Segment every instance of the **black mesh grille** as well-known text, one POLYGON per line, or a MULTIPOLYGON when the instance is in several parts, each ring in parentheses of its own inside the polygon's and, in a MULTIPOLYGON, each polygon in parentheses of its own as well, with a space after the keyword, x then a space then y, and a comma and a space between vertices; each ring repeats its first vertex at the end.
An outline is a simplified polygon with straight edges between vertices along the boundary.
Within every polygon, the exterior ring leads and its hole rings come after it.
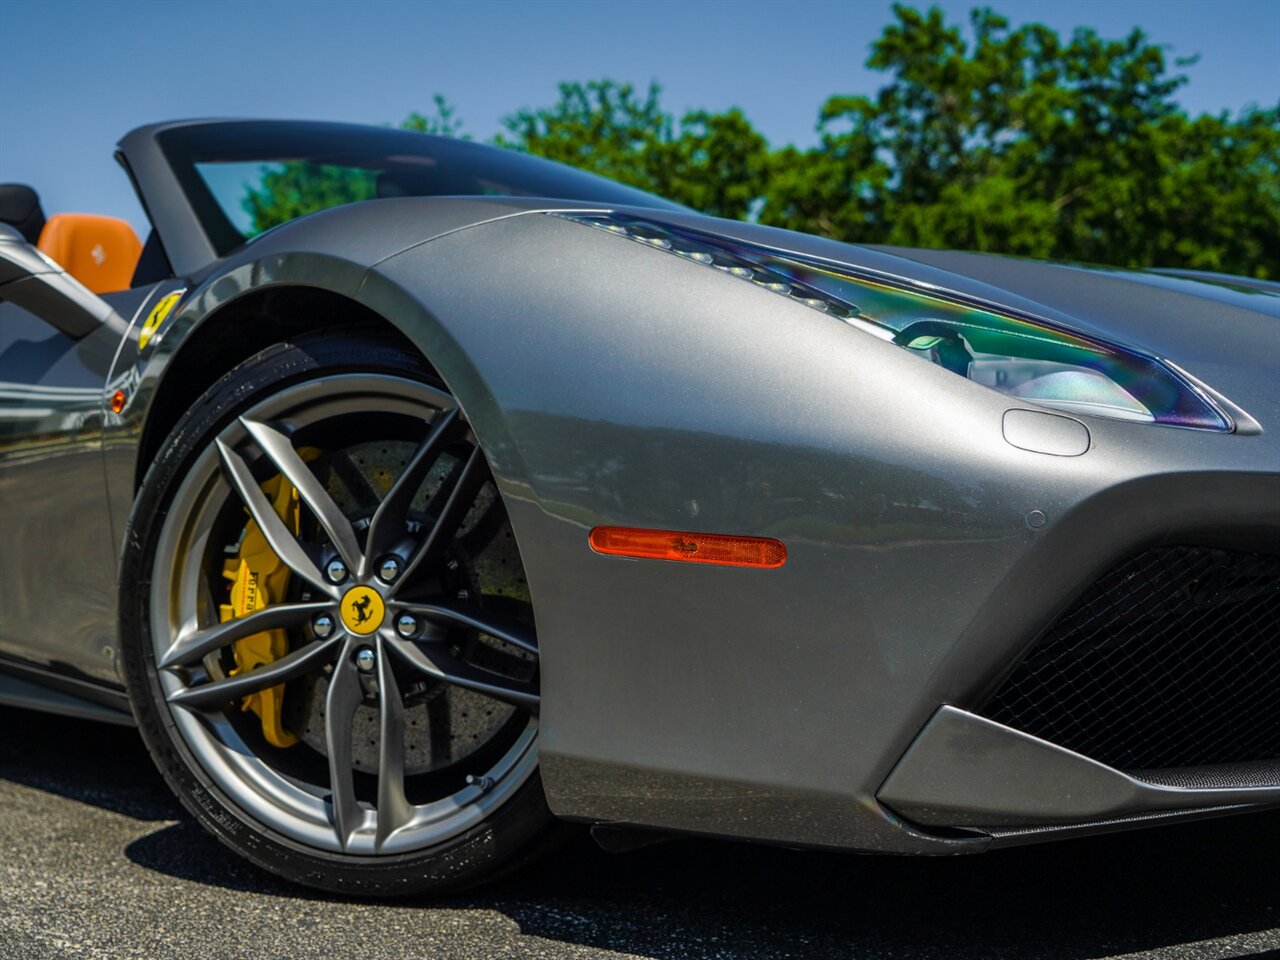
POLYGON ((1096 581, 1050 628, 981 711, 985 716, 1126 771, 1280 759, 1280 557, 1193 547, 1159 547, 1137 554, 1096 581))

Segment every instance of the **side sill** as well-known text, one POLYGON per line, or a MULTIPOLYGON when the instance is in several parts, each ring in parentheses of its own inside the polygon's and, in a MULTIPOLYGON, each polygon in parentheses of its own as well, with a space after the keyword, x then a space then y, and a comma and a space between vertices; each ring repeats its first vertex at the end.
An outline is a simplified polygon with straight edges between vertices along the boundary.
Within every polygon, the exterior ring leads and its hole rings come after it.
POLYGON ((925 828, 1030 828, 1096 824, 1144 814, 1280 803, 1280 783, 1239 786, 1182 787, 1145 781, 1038 738, 952 706, 943 706, 936 712, 899 761, 877 793, 877 799, 896 814, 925 828))
POLYGON ((59 689, 13 675, 9 673, 0 672, 0 704, 77 718, 134 727, 135 723, 131 713, 68 691, 68 685, 84 683, 60 678, 59 689))
POLYGON ((1238 814, 1256 813, 1267 809, 1267 805, 1229 805, 1187 810, 1150 813, 1082 824, 1059 826, 1043 826, 1020 828, 993 827, 980 831, 991 838, 991 849, 1001 849, 1063 839, 1071 839, 1189 822, 1238 814))
POLYGON ((954 855, 980 852, 990 846, 990 838, 970 832, 921 830, 876 803, 871 797, 801 791, 784 785, 744 782, 682 772, 602 762, 547 751, 539 755, 550 810, 561 819, 601 826, 605 831, 642 830, 668 834, 746 840, 802 849, 826 849, 911 855, 954 855))

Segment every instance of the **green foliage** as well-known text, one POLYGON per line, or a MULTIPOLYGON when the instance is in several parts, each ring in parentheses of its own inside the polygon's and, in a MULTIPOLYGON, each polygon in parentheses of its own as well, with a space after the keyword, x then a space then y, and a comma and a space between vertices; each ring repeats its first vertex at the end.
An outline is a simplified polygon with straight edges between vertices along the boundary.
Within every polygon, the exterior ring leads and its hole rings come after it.
POLYGON ((470 135, 461 133, 462 123, 456 116, 456 108, 442 95, 438 93, 433 96, 433 111, 428 116, 412 111, 400 125, 401 129, 441 136, 456 137, 462 139, 470 139, 470 135))
POLYGON ((551 108, 518 111, 503 121, 508 134, 498 137, 496 143, 562 162, 662 195, 716 216, 743 218, 767 186, 768 145, 737 108, 718 114, 692 110, 677 121, 660 108, 660 88, 652 83, 642 97, 632 85, 603 80, 585 84, 561 83, 559 101, 551 108))
POLYGON ((1170 71, 1164 51, 1137 29, 1118 41, 1081 27, 1066 38, 1039 23, 1016 26, 987 8, 971 11, 967 31, 947 22, 940 10, 894 6, 895 20, 873 44, 867 64, 887 77, 875 96, 833 95, 819 110, 816 147, 771 149, 740 111, 688 113, 678 121, 662 109, 656 84, 640 95, 629 85, 608 81, 562 84, 555 105, 508 116, 501 144, 581 167, 724 217, 756 216, 761 222, 856 242, 956 248, 1131 266, 1179 266, 1280 278, 1280 108, 1189 118, 1172 99, 1187 79, 1170 71))
POLYGON ((752 126, 739 109, 733 108, 720 115, 698 110, 686 113, 679 122, 678 133, 659 145, 650 162, 658 193, 714 216, 740 219, 745 217, 768 186, 769 157, 767 141, 752 126))
POLYGON ((1136 30, 1122 40, 1106 40, 1081 27, 1066 41, 1041 24, 1015 28, 991 10, 974 10, 970 18, 971 43, 934 8, 926 13, 896 5, 896 22, 874 43, 868 66, 888 73, 890 81, 875 97, 833 97, 821 108, 819 145, 810 151, 779 151, 761 220, 853 241, 966 249, 1137 266, 1181 266, 1280 277, 1280 114, 1275 110, 1189 119, 1171 99, 1186 78, 1168 73, 1164 52, 1136 30), (831 196, 832 178, 846 188, 831 196))
POLYGON ((559 85, 559 99, 553 107, 536 110, 522 109, 505 119, 504 125, 511 136, 499 135, 496 140, 499 145, 519 149, 645 189, 656 187, 650 168, 655 147, 670 137, 672 120, 659 107, 659 87, 652 84, 642 99, 632 85, 603 80, 586 84, 564 83, 559 85))
POLYGON ((343 204, 375 198, 376 184, 373 172, 361 169, 299 161, 265 165, 258 186, 248 186, 242 205, 250 220, 252 234, 256 234, 311 212, 343 204))

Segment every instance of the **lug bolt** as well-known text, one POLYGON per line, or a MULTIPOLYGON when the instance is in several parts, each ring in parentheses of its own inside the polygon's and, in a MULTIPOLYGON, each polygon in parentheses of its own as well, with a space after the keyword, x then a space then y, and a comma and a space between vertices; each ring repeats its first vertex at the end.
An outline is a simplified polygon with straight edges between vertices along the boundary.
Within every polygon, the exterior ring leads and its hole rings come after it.
POLYGON ((323 639, 329 637, 333 632, 335 625, 333 618, 327 614, 319 614, 314 619, 312 624, 314 633, 318 638, 323 639))
POLYGON ((384 582, 389 584, 393 582, 400 576, 401 570, 400 561, 394 557, 390 557, 383 560, 379 567, 378 574, 379 578, 384 582))
POLYGON ((410 614, 403 614, 398 617, 396 624, 397 633, 403 638, 407 639, 412 637, 418 632, 418 624, 416 619, 410 614))
POLYGON ((355 663, 358 669, 364 673, 369 673, 373 671, 376 665, 376 655, 374 651, 371 647, 365 646, 358 649, 354 656, 355 663))
POLYGON ((333 559, 327 565, 325 571, 327 577, 332 583, 337 584, 343 582, 347 577, 347 569, 344 563, 339 559, 333 559))

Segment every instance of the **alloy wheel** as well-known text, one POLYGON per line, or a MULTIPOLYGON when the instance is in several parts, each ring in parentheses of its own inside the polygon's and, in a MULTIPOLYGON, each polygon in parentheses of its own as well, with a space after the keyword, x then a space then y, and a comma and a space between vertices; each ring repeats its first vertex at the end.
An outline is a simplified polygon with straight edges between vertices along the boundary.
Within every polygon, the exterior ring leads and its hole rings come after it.
POLYGON ((255 819, 297 844, 355 856, 409 852, 438 844, 474 826, 524 782, 536 766, 538 694, 536 632, 512 531, 483 455, 452 396, 427 384, 389 375, 346 374, 319 378, 274 393, 226 424, 186 472, 160 534, 152 575, 151 632, 160 685, 182 741, 205 773, 255 819), (254 530, 283 567, 276 595, 262 601, 266 588, 240 558, 254 530), (229 616, 221 594, 238 561, 244 589, 259 595, 229 616), (282 637, 282 644, 250 665, 241 655, 248 640, 282 637))

